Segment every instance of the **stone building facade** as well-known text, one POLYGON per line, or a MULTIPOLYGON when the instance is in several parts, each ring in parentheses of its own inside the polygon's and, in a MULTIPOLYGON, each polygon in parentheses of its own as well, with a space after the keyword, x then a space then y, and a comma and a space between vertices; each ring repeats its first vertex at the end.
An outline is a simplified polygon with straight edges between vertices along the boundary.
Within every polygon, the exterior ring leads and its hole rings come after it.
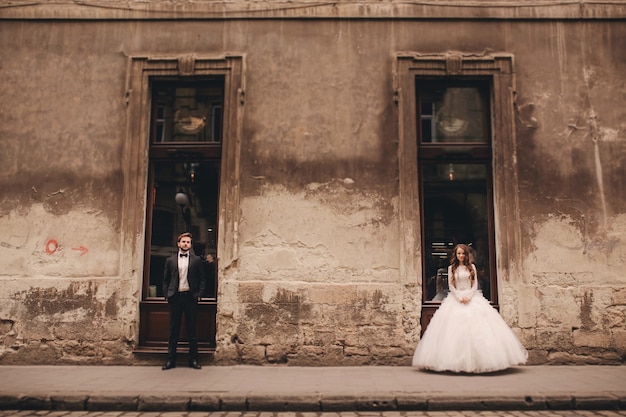
POLYGON ((453 242, 472 243, 487 275, 483 290, 529 350, 531 364, 624 364, 626 350, 626 2, 425 1, 415 2, 249 2, 134 1, 30 2, 17 0, 0 4, 0 304, 0 364, 148 364, 164 350, 165 304, 159 293, 159 263, 178 233, 191 228, 199 251, 217 258, 206 270, 213 273, 203 307, 203 362, 217 364, 358 365, 408 365, 421 333, 436 307, 436 260, 445 261, 453 242), (445 119, 437 112, 460 102, 473 116, 445 119), (476 136, 448 140, 473 122, 478 120, 476 136), (470 187, 463 206, 455 197, 470 187))

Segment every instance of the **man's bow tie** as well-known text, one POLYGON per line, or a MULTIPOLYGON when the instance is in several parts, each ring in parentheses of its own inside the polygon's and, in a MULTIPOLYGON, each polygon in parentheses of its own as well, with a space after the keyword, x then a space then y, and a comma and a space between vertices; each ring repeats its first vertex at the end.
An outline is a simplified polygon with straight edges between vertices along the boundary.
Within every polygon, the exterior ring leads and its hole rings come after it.
POLYGON ((186 257, 189 255, 185 253, 182 253, 178 255, 181 257, 186 257))

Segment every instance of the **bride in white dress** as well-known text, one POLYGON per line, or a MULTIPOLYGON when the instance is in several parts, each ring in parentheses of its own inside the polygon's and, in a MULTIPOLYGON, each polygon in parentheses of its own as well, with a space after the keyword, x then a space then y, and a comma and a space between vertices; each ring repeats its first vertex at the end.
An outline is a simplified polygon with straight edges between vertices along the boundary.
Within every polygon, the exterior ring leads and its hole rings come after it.
POLYGON ((470 248, 466 245, 457 245, 454 249, 451 264, 448 268, 448 280, 450 292, 433 316, 414 353, 412 365, 425 370, 477 373, 493 372, 525 363, 529 354, 499 314, 478 289, 476 268, 470 259, 470 248))

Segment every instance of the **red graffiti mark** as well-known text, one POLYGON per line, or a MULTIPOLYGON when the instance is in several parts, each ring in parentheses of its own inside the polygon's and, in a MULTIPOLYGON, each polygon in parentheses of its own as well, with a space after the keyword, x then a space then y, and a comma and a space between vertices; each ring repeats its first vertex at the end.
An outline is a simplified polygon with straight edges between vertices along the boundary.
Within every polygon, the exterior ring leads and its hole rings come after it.
POLYGON ((84 247, 85 246, 81 246, 77 248, 70 248, 73 250, 79 250, 81 252, 80 255, 81 256, 88 252, 88 248, 84 247))
POLYGON ((59 246, 57 241, 55 239, 51 239, 46 242, 45 249, 46 253, 50 255, 54 254, 57 250, 59 246))

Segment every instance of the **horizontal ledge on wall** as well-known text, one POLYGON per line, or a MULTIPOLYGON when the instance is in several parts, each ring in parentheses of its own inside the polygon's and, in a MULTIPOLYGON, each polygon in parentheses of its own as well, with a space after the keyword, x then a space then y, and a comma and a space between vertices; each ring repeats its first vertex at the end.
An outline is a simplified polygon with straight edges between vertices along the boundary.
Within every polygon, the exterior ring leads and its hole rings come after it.
POLYGON ((526 2, 501 0, 485 1, 364 1, 323 2, 309 1, 259 1, 231 2, 154 0, 130 1, 110 0, 54 1, 10 0, 0 4, 0 19, 74 19, 89 20, 112 19, 119 20, 178 19, 281 19, 286 18, 313 19, 356 19, 360 18, 375 19, 558 19, 576 20, 617 19, 626 19, 626 0, 602 1, 534 1, 526 2))

